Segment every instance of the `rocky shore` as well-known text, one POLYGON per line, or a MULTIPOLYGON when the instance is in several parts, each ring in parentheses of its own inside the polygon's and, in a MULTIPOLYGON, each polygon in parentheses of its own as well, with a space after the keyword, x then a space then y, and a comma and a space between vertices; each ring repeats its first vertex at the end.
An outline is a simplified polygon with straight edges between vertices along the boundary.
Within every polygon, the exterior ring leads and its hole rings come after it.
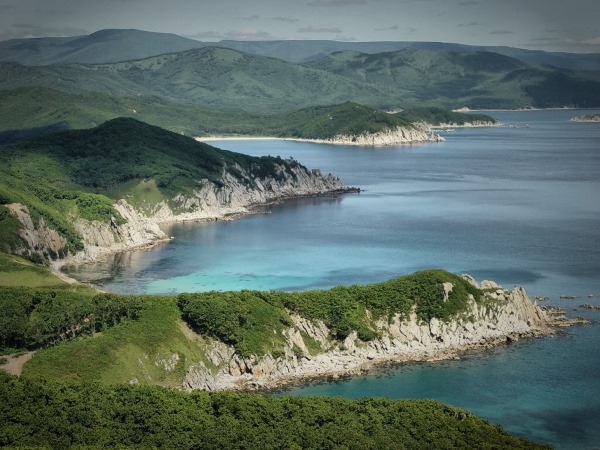
MULTIPOLYGON (((75 254, 60 254, 67 244, 65 237, 47 225, 43 218, 35 225, 27 207, 17 203, 6 205, 22 224, 20 235, 27 246, 23 252, 38 251, 60 255, 50 263, 56 273, 64 264, 77 264, 95 261, 102 256, 122 251, 151 246, 170 239, 159 226, 173 222, 227 220, 244 215, 256 213, 256 207, 295 198, 317 196, 336 195, 360 191, 356 188, 349 188, 336 176, 322 174, 318 169, 310 170, 300 165, 294 165, 290 173, 282 167, 277 168, 278 176, 254 177, 249 176, 245 179, 253 179, 253 183, 244 182, 243 178, 237 178, 225 170, 218 183, 206 179, 198 180, 198 187, 192 194, 182 195, 154 204, 132 205, 127 198, 118 200, 113 207, 124 220, 124 224, 114 218, 109 222, 91 221, 78 218, 74 220, 74 228, 81 238, 84 249, 75 254)), ((241 167, 235 167, 240 173, 245 172, 241 167)))
POLYGON ((247 137, 241 136, 231 137, 225 136, 219 137, 215 136, 211 137, 197 137, 196 140, 203 142, 208 142, 216 140, 243 140, 248 139, 281 140, 342 145, 369 146, 386 146, 404 144, 410 144, 428 142, 443 142, 445 139, 434 132, 427 126, 419 125, 414 128, 402 127, 390 129, 375 133, 363 133, 355 135, 341 134, 335 136, 331 138, 323 139, 294 138, 260 137, 247 137))
MULTIPOLYGON (((480 303, 471 298, 468 311, 446 323, 433 318, 429 323, 419 322, 414 312, 407 320, 397 316, 381 319, 376 323, 381 337, 371 341, 361 341, 354 331, 341 343, 331 339, 329 330, 323 322, 307 320, 297 315, 291 315, 294 324, 284 334, 288 342, 284 356, 271 355, 242 357, 235 352, 234 348, 216 340, 205 340, 207 362, 198 361, 188 368, 181 387, 186 390, 240 390, 273 389, 317 378, 337 378, 359 374, 383 364, 413 361, 432 361, 457 358, 460 354, 473 349, 484 349, 526 338, 542 336, 555 333, 561 327, 587 322, 583 319, 567 319, 562 312, 548 307, 542 308, 530 300, 522 288, 507 290, 490 281, 484 281, 478 286, 486 290, 486 299, 480 303), (306 337, 319 344, 323 351, 317 354, 311 353, 306 343, 306 337)), ((452 284, 444 285, 446 292, 451 292, 452 284)), ((465 276, 469 282, 477 284, 471 277, 465 276)))
POLYGON ((592 115, 589 115, 573 117, 573 118, 569 120, 573 122, 584 123, 600 123, 600 114, 596 114, 592 115))

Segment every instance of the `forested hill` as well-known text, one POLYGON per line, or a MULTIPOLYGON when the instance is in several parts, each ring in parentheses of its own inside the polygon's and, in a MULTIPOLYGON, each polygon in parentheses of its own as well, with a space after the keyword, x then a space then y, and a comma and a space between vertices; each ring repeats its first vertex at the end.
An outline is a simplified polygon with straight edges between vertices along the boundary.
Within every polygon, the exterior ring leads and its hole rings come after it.
POLYGON ((97 93, 67 94, 50 88, 33 87, 0 92, 4 101, 0 105, 0 145, 18 141, 34 135, 51 133, 64 129, 92 128, 105 121, 123 116, 137 119, 187 136, 236 135, 291 137, 313 139, 328 139, 341 134, 354 135, 364 133, 374 133, 400 126, 410 128, 414 122, 428 123, 434 125, 441 123, 455 123, 459 125, 466 122, 482 121, 491 123, 495 120, 488 115, 456 113, 435 107, 410 109, 396 115, 352 102, 336 105, 307 107, 290 113, 262 115, 245 113, 239 110, 226 110, 174 103, 157 97, 133 97, 119 98, 97 93))
POLYGON ((147 244, 157 237, 164 236, 155 223, 140 222, 144 216, 175 219, 179 214, 187 214, 184 219, 217 218, 226 213, 245 213, 245 207, 283 197, 321 194, 343 188, 341 181, 335 177, 312 172, 294 160, 277 157, 254 157, 218 149, 178 134, 128 118, 118 118, 92 129, 65 131, 38 137, 10 146, 0 147, 0 251, 47 255, 53 259, 83 250, 86 242, 94 246, 102 245, 110 251, 117 241, 130 246, 147 244), (116 211, 114 205, 123 198, 136 210, 116 211), (79 219, 104 224, 104 231, 78 223, 79 219))
POLYGON ((72 63, 99 63, 116 62, 137 59, 196 48, 211 46, 230 48, 247 53, 276 58, 292 62, 304 62, 317 60, 339 51, 356 51, 371 54, 398 51, 408 47, 415 47, 437 51, 452 51, 465 53, 492 52, 515 58, 530 64, 543 64, 572 70, 600 70, 600 54, 562 53, 531 50, 502 46, 476 46, 452 43, 405 41, 354 42, 325 40, 244 41, 226 40, 218 42, 203 42, 168 33, 151 32, 132 29, 105 29, 83 36, 16 39, 0 42, 0 61, 8 61, 28 65, 42 65, 72 63))
POLYGON ((0 90, 39 86, 50 87, 64 92, 80 94, 91 89, 99 93, 116 97, 157 96, 163 99, 184 104, 243 110, 262 114, 293 111, 305 107, 340 103, 351 101, 381 109, 392 109, 419 106, 433 106, 451 108, 468 107, 472 109, 575 106, 588 107, 600 105, 600 79, 596 72, 571 71, 544 66, 529 65, 518 60, 494 53, 473 53, 439 52, 415 48, 408 48, 395 52, 370 55, 354 52, 341 52, 311 63, 300 64, 262 56, 252 55, 229 49, 208 47, 118 63, 90 65, 67 65, 28 67, 13 63, 0 63, 0 90))

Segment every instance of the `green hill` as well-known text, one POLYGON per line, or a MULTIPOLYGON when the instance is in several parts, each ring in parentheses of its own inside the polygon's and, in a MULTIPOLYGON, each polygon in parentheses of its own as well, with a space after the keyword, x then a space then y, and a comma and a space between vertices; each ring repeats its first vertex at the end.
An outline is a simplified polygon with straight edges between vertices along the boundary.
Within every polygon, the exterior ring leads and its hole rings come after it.
MULTIPOLYGON (((27 206, 35 224, 43 218, 45 223, 66 239, 68 248, 60 249, 58 256, 63 256, 68 251, 74 252, 82 249, 82 243, 73 225, 76 218, 120 224, 122 219, 112 206, 116 200, 127 197, 132 204, 139 206, 171 200, 178 195, 188 196, 201 185, 201 179, 222 187, 225 174, 250 187, 265 177, 279 178, 292 175, 292 169, 300 166, 297 162, 268 157, 257 158, 218 149, 183 136, 132 119, 122 118, 107 122, 93 129, 68 131, 35 138, 15 145, 0 147, 0 223, 1 235, 0 250, 9 251, 21 243, 18 236, 19 224, 3 205, 17 203, 27 206)), ((173 203, 173 208, 181 207, 173 203)))
POLYGON ((310 139, 329 139, 339 134, 356 135, 364 133, 373 133, 392 128, 401 127, 410 128, 414 122, 427 122, 433 125, 444 122, 460 123, 473 120, 494 121, 490 116, 454 113, 447 110, 431 108, 419 108, 394 115, 351 102, 338 105, 309 107, 290 113, 263 115, 256 115, 233 110, 226 110, 175 103, 156 97, 113 97, 103 94, 88 92, 80 94, 69 94, 49 88, 33 87, 0 92, 4 101, 0 104, 0 145, 19 141, 37 134, 46 134, 66 129, 91 128, 102 122, 119 117, 131 117, 187 136, 222 135, 246 135, 288 137, 310 139))
POLYGON ((84 64, 114 62, 143 58, 160 54, 181 51, 203 46, 201 42, 179 36, 174 34, 143 31, 131 29, 104 29, 88 35, 69 37, 58 37, 17 39, 0 42, 0 61, 15 62, 26 65, 52 65, 70 63, 80 63, 84 64))
POLYGON ((27 67, 12 63, 0 63, 0 89, 9 90, 26 87, 41 86, 79 95, 91 89, 102 94, 120 98, 155 97, 183 104, 264 114, 293 111, 304 107, 335 104, 351 101, 382 109, 430 106, 453 108, 466 106, 473 109, 571 106, 588 107, 600 105, 600 81, 595 73, 575 72, 540 66, 531 66, 518 60, 494 53, 472 53, 438 52, 414 48, 409 48, 396 52, 371 55, 354 52, 340 52, 311 63, 301 64, 238 52, 230 49, 207 47, 119 63, 92 65, 73 65, 27 67))
POLYGON ((367 85, 388 96, 387 106, 402 105, 406 107, 419 106, 467 106, 473 109, 498 108, 513 108, 526 106, 551 107, 570 105, 584 107, 600 103, 600 84, 590 76, 579 73, 539 66, 531 66, 518 60, 494 53, 473 53, 439 52, 415 48, 407 48, 401 51, 371 55, 354 52, 341 52, 305 65, 367 85))
POLYGON ((104 29, 85 36, 17 39, 0 42, 0 62, 15 62, 26 65, 52 65, 70 63, 81 63, 85 64, 115 62, 138 59, 196 48, 217 46, 236 50, 246 53, 276 58, 291 62, 304 62, 317 60, 339 51, 353 51, 371 54, 398 51, 408 47, 413 47, 442 52, 450 51, 463 53, 492 52, 518 59, 529 64, 543 64, 573 70, 600 70, 600 54, 561 53, 522 49, 502 46, 475 46, 451 43, 403 41, 347 42, 324 40, 246 41, 225 40, 218 42, 203 42, 172 34, 143 31, 132 29, 104 29))

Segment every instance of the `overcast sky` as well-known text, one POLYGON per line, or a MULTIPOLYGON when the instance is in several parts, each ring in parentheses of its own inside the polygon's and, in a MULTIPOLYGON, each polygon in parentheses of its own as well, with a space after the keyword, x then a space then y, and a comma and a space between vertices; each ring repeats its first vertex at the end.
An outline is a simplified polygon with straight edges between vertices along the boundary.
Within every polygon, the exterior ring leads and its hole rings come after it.
POLYGON ((142 30, 173 33, 205 41, 216 41, 224 39, 247 40, 295 39, 319 39, 357 41, 399 40, 404 41, 435 41, 482 45, 500 45, 552 51, 600 52, 600 0, 245 0, 0 0, 0 40, 29 37, 84 35, 106 28, 133 28, 142 30))

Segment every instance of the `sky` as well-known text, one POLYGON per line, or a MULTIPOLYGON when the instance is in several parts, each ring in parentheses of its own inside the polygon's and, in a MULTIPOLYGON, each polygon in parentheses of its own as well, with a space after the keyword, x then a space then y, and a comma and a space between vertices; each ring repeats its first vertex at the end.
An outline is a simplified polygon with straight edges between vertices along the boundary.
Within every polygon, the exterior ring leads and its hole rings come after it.
POLYGON ((0 40, 19 38, 86 35, 106 28, 131 28, 149 31, 173 33, 202 41, 237 40, 259 40, 316 39, 350 41, 433 41, 480 45, 500 45, 549 51, 590 52, 600 53, 600 0, 234 0, 0 0, 0 40))

